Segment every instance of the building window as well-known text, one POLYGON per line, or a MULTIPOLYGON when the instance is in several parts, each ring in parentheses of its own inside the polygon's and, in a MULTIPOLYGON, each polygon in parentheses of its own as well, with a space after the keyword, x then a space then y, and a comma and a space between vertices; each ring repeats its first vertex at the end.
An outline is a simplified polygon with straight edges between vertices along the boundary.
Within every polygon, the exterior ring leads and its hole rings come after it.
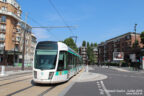
POLYGON ((4 34, 0 34, 0 40, 5 40, 5 35, 4 34))
POLYGON ((2 0, 3 2, 7 2, 7 0, 2 0))
POLYGON ((0 48, 3 48, 4 47, 4 43, 0 43, 0 48))
POLYGON ((1 16, 0 21, 1 22, 5 23, 6 21, 6 16, 1 16))
POLYGON ((6 25, 5 24, 1 24, 0 26, 0 30, 1 32, 5 32, 6 30, 6 25))
POLYGON ((4 6, 2 6, 1 9, 3 11, 7 11, 7 8, 4 6))

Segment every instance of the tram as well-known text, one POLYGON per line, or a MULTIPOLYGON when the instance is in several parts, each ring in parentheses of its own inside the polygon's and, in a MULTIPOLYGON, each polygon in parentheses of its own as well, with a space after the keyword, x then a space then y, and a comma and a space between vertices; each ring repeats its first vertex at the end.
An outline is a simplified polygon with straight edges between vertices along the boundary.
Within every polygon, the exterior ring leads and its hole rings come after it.
POLYGON ((70 48, 65 44, 61 42, 45 41, 41 42, 39 42, 36 47, 35 52, 33 68, 33 80, 35 83, 50 84, 64 82, 68 80, 79 72, 82 68, 82 59, 80 55, 75 52, 75 51, 70 48))

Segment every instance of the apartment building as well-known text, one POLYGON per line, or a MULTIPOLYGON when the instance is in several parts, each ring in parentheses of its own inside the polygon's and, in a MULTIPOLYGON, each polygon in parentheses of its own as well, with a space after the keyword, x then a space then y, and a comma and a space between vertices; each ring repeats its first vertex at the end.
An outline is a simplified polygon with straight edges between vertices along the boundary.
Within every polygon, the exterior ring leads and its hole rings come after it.
POLYGON ((79 53, 81 56, 83 60, 83 64, 87 64, 88 57, 87 56, 87 48, 85 47, 80 47, 79 49, 79 53))
POLYGON ((99 48, 95 47, 93 49, 94 58, 94 62, 95 64, 98 63, 98 49, 99 48))
POLYGON ((127 32, 129 33, 124 34, 108 40, 104 42, 102 42, 102 43, 98 45, 99 57, 99 61, 100 63, 107 62, 114 62, 113 59, 113 53, 116 52, 123 52, 124 54, 124 60, 128 59, 130 54, 134 54, 134 51, 132 49, 135 42, 135 37, 138 42, 138 45, 141 49, 143 46, 143 44, 141 42, 140 34, 136 33, 138 34, 136 34, 132 32, 127 32))
POLYGON ((21 63, 22 56, 23 44, 23 33, 25 30, 26 36, 26 40, 25 38, 26 45, 25 56, 30 50, 31 46, 31 42, 32 42, 31 38, 33 38, 31 31, 32 28, 27 24, 25 24, 21 18, 21 14, 22 12, 20 6, 16 1, 17 0, 0 0, 0 65, 4 64, 7 65, 14 65, 16 63, 21 63))
MULTIPOLYGON (((87 51, 87 47, 80 47, 79 49, 79 53, 82 57, 84 65, 85 64, 87 64, 88 60, 87 51)), ((97 63, 98 61, 98 51, 97 47, 95 47, 93 48, 94 62, 92 63, 97 63)))

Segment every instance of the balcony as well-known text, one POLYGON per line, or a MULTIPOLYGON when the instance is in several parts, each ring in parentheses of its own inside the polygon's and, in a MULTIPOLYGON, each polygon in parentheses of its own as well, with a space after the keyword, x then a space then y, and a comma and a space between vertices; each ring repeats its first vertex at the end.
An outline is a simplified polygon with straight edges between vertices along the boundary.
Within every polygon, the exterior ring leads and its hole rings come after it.
POLYGON ((4 50, 4 47, 0 46, 0 50, 4 50))
POLYGON ((13 42, 16 44, 20 44, 21 38, 20 36, 15 36, 17 37, 13 37, 13 42))
POLYGON ((5 42, 5 38, 0 38, 0 42, 5 42))
POLYGON ((87 53, 86 52, 82 52, 81 54, 86 55, 87 53))
POLYGON ((15 14, 14 13, 3 10, 0 10, 0 14, 2 14, 11 16, 19 21, 22 21, 20 17, 15 14))
POLYGON ((0 33, 6 33, 6 29, 0 29, 0 33))
POLYGON ((0 18, 0 24, 6 24, 6 21, 5 21, 0 18))

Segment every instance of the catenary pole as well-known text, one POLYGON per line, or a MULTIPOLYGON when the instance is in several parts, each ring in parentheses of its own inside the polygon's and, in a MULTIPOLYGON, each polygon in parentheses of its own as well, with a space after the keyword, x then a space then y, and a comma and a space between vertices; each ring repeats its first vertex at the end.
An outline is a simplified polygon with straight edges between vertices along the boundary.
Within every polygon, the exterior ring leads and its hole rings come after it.
POLYGON ((25 58, 25 34, 27 30, 26 28, 27 26, 27 18, 28 14, 26 12, 25 19, 25 26, 23 34, 23 46, 22 59, 22 70, 24 70, 25 58))

